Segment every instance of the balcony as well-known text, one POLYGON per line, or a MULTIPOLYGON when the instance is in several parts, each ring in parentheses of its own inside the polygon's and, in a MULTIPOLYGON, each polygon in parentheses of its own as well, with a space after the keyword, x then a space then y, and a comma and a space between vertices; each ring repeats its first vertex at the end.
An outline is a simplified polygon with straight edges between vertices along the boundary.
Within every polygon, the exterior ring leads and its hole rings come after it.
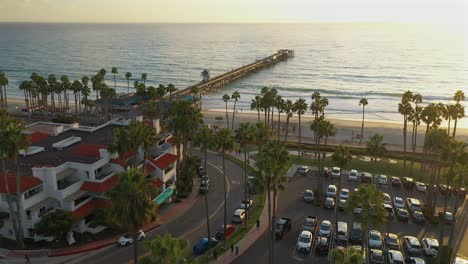
POLYGON ((26 209, 26 212, 30 212, 28 216, 26 217, 30 220, 36 219, 35 215, 37 211, 37 218, 39 218, 48 213, 56 209, 57 201, 55 198, 49 197, 33 205, 26 209))
POLYGON ((115 170, 113 168, 110 164, 107 164, 105 165, 99 169, 98 169, 97 173, 95 177, 95 179, 101 181, 110 176, 114 174, 115 174, 115 170))
POLYGON ((76 170, 71 168, 68 168, 63 171, 58 173, 57 173, 56 177, 57 181, 57 189, 59 190, 63 190, 76 183, 79 181, 80 181, 80 177, 77 175, 75 175, 76 170))

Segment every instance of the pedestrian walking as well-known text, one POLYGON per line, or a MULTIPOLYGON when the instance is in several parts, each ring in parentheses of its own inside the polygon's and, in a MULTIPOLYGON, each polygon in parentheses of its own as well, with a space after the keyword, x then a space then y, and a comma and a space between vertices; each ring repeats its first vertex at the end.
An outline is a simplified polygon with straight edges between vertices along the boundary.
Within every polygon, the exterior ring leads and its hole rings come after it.
POLYGON ((231 254, 233 254, 234 250, 234 246, 232 243, 230 248, 231 250, 231 254))
POLYGON ((237 245, 235 248, 235 254, 237 257, 239 249, 239 248, 237 245))
POLYGON ((28 256, 29 255, 25 255, 26 264, 31 264, 30 259, 28 256))
POLYGON ((216 262, 217 260, 217 252, 215 248, 213 252, 214 261, 216 262))
POLYGON ((261 220, 257 219, 256 224, 257 229, 259 229, 260 225, 260 221, 261 220))

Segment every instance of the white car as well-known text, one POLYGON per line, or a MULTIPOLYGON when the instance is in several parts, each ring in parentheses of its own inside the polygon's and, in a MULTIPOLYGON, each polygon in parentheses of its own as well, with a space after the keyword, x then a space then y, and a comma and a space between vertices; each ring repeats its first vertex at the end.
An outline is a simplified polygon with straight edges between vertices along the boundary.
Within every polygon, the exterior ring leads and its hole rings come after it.
POLYGON ((410 236, 405 236, 404 239, 404 247, 407 252, 414 255, 420 255, 421 253, 421 245, 419 241, 416 237, 410 236))
POLYGON ((341 175, 341 171, 339 167, 333 167, 331 171, 331 177, 335 177, 339 178, 341 175))
POLYGON ((253 201, 252 200, 244 201, 246 200, 242 201, 240 205, 240 209, 247 209, 251 207, 253 203, 253 201))
POLYGON ((416 190, 420 192, 424 192, 422 193, 426 192, 427 188, 427 187, 424 183, 418 182, 415 183, 416 187, 416 190))
POLYGON ((429 238, 423 238, 421 241, 422 248, 424 253, 428 256, 436 258, 438 254, 439 247, 439 243, 437 239, 429 238))
POLYGON ((378 178, 378 183, 381 185, 387 185, 388 181, 387 183, 387 176, 385 175, 380 175, 378 178))
POLYGON ((313 202, 314 194, 312 190, 306 190, 304 193, 304 198, 303 196, 304 201, 310 203, 308 202, 313 202))
POLYGON ((394 197, 393 202, 394 207, 397 208, 404 209, 405 207, 404 200, 400 197, 396 197, 398 196, 394 197))
POLYGON ((332 198, 336 197, 337 189, 338 188, 334 185, 329 185, 326 192, 326 196, 329 197, 334 197, 332 198))
POLYGON ((371 248, 376 248, 381 249, 382 247, 382 237, 380 232, 375 230, 371 230, 369 233, 369 239, 368 246, 371 248))
POLYGON ((426 263, 425 260, 421 259, 423 258, 415 257, 410 257, 410 262, 408 263, 415 264, 424 264, 426 263))
POLYGON ((387 259, 389 264, 404 264, 404 258, 401 252, 396 250, 389 250, 387 259))
MULTIPOLYGON (((121 246, 127 246, 131 244, 133 244, 134 241, 132 237, 128 232, 127 234, 126 234, 122 236, 118 239, 117 244, 121 246)), ((140 229, 137 237, 138 241, 143 241, 141 240, 145 239, 145 233, 140 229)))
POLYGON ((389 194, 387 193, 383 193, 384 203, 384 204, 388 204, 391 205, 391 198, 389 194))
POLYGON ((245 210, 243 209, 237 209, 234 213, 231 220, 234 223, 242 223, 244 221, 245 217, 245 210))
POLYGON ((320 236, 329 237, 331 232, 331 222, 327 220, 323 220, 320 225, 319 230, 319 234, 320 236))
POLYGON ((339 198, 348 199, 349 197, 350 192, 349 189, 341 189, 339 196, 339 198))
POLYGON ((350 181, 357 182, 358 180, 358 173, 357 171, 352 169, 349 173, 348 176, 348 181, 350 181))
POLYGON ((301 251, 310 252, 312 243, 312 234, 310 231, 304 230, 302 230, 298 238, 296 248, 299 252, 301 251))
POLYGON ((304 176, 308 174, 310 169, 309 168, 308 166, 301 166, 298 169, 299 176, 300 175, 304 176))

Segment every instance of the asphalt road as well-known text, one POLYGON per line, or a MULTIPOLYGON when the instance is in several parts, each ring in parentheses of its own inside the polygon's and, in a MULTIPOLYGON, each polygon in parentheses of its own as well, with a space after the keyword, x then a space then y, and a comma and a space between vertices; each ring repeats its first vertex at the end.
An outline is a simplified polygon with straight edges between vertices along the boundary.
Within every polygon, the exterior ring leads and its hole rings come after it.
MULTIPOLYGON (((147 234, 146 241, 154 237, 158 234, 162 236, 167 233, 171 233, 175 237, 180 237, 189 240, 192 246, 200 239, 207 236, 206 226, 205 205, 205 200, 202 193, 193 207, 183 214, 166 224, 147 234)), ((208 153, 208 160, 207 173, 210 178, 210 189, 208 195, 210 218, 211 235, 214 236, 215 232, 223 223, 223 198, 224 191, 222 181, 222 159, 219 155, 208 153)), ((244 172, 242 168, 226 159, 226 168, 229 190, 227 202, 227 223, 229 224, 234 210, 238 208, 244 196, 243 187, 244 172)), ((133 261, 133 250, 132 246, 126 247, 120 247, 116 245, 96 252, 90 253, 89 255, 79 259, 80 263, 126 263, 133 261)), ((143 244, 139 242, 138 251, 140 256, 147 252, 143 244)))
MULTIPOLYGON (((310 204, 304 203, 303 198, 304 189, 309 189, 313 190, 317 188, 317 178, 311 174, 307 176, 295 176, 291 179, 287 188, 284 192, 279 195, 278 202, 277 217, 287 217, 292 219, 292 227, 283 240, 274 242, 274 263, 329 263, 327 256, 314 256, 314 251, 308 254, 300 253, 295 250, 296 242, 300 232, 305 216, 309 215, 318 217, 319 225, 322 220, 330 220, 334 226, 335 222, 335 214, 333 209, 326 209, 310 204)), ((396 233, 400 238, 410 235, 420 238, 427 237, 439 238, 439 228, 425 224, 416 224, 411 222, 405 223, 394 219, 387 225, 375 228, 383 234, 387 228, 392 233, 396 233)), ((268 262, 268 235, 266 231, 256 243, 234 262, 235 264, 252 263, 260 264, 268 262)), ((384 192, 389 193, 392 199, 395 196, 399 196, 404 199, 409 197, 418 198, 424 203, 424 194, 402 188, 389 186, 388 188, 381 188, 384 192)), ((348 223, 348 228, 350 231, 353 221, 353 216, 342 212, 338 212, 338 221, 343 221, 348 223)), ((355 183, 348 183, 347 176, 342 176, 342 188, 347 188, 352 191, 359 185, 355 183)), ((441 230, 446 241, 450 230, 448 225, 441 230)), ((323 186, 324 190, 331 182, 329 178, 324 178, 323 186)), ((443 207, 443 199, 439 198, 438 204, 438 211, 443 207)), ((454 202, 452 197, 448 204, 450 208, 454 202)), ((337 179, 333 184, 338 186, 337 179)))

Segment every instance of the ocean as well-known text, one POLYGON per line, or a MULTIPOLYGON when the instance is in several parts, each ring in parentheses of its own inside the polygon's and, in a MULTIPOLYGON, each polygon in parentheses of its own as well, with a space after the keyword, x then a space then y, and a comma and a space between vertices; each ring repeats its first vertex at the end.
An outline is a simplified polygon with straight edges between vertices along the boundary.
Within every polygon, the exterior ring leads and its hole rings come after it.
MULTIPOLYGON (((310 95, 317 90, 331 102, 326 109, 327 117, 350 119, 361 119, 361 108, 357 103, 362 96, 368 98, 369 104, 366 108, 367 118, 385 121, 401 121, 402 117, 397 111, 397 106, 403 92, 408 89, 422 94, 424 102, 449 102, 456 90, 462 90, 468 95, 468 43, 464 35, 456 35, 424 25, 368 24, 322 24, 318 23, 302 24, 60 24, 0 23, 0 69, 5 72, 10 81, 8 93, 10 97, 23 98, 17 86, 34 72, 47 76, 52 73, 58 76, 65 74, 73 80, 85 75, 91 76, 104 67, 108 72, 106 79, 109 85, 114 85, 110 67, 118 67, 117 82, 117 92, 127 92, 126 72, 132 72, 132 81, 139 80, 142 73, 148 73, 147 85, 153 85, 173 83, 177 88, 182 89, 201 80, 200 72, 206 68, 215 76, 272 54, 281 49, 295 49, 295 57, 235 82, 213 94, 203 97, 203 107, 210 109, 224 109, 223 94, 237 90, 242 94, 237 108, 245 111, 250 110, 250 100, 265 86, 278 89, 283 98, 294 100, 302 96, 310 103, 310 95)), ((468 127, 465 117, 460 126, 468 127)))

